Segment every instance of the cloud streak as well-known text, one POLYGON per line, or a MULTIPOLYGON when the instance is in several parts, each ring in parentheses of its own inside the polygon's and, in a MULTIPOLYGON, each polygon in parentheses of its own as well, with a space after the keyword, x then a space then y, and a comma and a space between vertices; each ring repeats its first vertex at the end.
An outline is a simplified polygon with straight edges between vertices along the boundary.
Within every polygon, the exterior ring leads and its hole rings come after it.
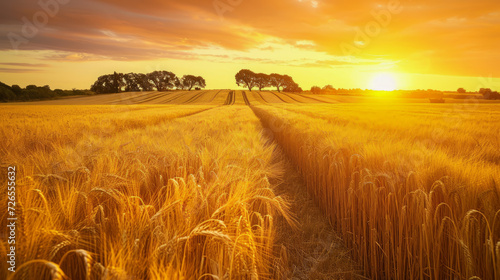
POLYGON ((41 70, 42 69, 37 69, 21 68, 23 69, 15 68, 10 68, 0 67, 0 72, 5 73, 27 73, 40 72, 41 70))
POLYGON ((0 62, 0 65, 10 66, 27 67, 47 67, 50 65, 48 64, 43 64, 25 63, 7 62, 0 62))

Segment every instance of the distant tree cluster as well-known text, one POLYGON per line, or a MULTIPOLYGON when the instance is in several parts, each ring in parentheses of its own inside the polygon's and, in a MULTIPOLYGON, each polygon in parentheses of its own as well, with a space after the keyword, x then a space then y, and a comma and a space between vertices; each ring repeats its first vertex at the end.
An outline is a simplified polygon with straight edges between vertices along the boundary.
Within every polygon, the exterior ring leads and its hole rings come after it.
POLYGON ((242 86, 248 88, 250 92, 255 87, 261 91, 267 87, 275 87, 279 93, 282 89, 285 92, 302 92, 302 88, 300 88, 298 84, 294 82, 293 78, 287 75, 283 75, 274 73, 269 75, 262 73, 254 73, 253 71, 246 69, 240 70, 235 76, 237 86, 242 86))
MULTIPOLYGON (((332 85, 327 85, 322 88, 318 86, 314 86, 310 88, 312 89, 310 90, 312 94, 335 94, 340 93, 340 90, 344 91, 346 90, 342 89, 339 89, 339 90, 335 89, 332 85)), ((357 88, 356 90, 358 90, 357 88)))
POLYGON ((73 89, 74 90, 65 90, 57 89, 53 90, 47 85, 43 86, 29 85, 25 88, 21 88, 20 86, 16 85, 9 86, 1 82, 0 83, 0 102, 30 101, 35 100, 40 100, 53 99, 64 96, 77 95, 88 95, 92 93, 88 92, 90 91, 73 89))
POLYGON ((106 93, 132 92, 137 91, 151 91, 155 90, 160 91, 165 91, 175 89, 190 90, 194 87, 198 88, 198 89, 206 87, 206 82, 204 78, 200 76, 186 75, 179 79, 174 73, 167 71, 155 71, 147 74, 137 73, 128 73, 126 74, 114 72, 113 74, 104 75, 100 76, 97 80, 91 87, 91 91, 101 94, 106 93))
POLYGON ((500 99, 500 93, 496 92, 498 91, 493 91, 489 88, 481 88, 479 91, 479 93, 483 95, 484 99, 493 100, 500 99))
POLYGON ((435 98, 440 99, 438 98, 443 98, 444 94, 442 91, 430 89, 425 90, 421 89, 417 89, 419 90, 403 91, 398 91, 398 93, 402 96, 400 97, 413 98, 435 98))
POLYGON ((351 94, 355 95, 362 94, 368 94, 374 92, 373 90, 356 88, 349 89, 339 88, 335 88, 331 85, 327 85, 322 87, 316 86, 311 87, 310 93, 315 94, 351 94))
POLYGON ((198 90, 206 87, 206 83, 203 77, 199 76, 189 75, 185 75, 180 79, 176 79, 176 88, 183 90, 191 90, 194 86, 196 90, 198 90))

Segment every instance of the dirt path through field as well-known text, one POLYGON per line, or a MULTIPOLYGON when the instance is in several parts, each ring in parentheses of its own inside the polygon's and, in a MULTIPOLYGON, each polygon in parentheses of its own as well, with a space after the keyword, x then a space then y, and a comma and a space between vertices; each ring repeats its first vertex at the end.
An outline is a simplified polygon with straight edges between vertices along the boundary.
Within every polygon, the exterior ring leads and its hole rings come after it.
POLYGON ((235 91, 230 91, 228 94, 227 98, 224 104, 224 105, 228 106, 226 105, 234 105, 235 101, 235 91))
POLYGON ((245 103, 245 105, 250 106, 250 103, 247 96, 245 91, 242 91, 243 98, 245 103))
POLYGON ((291 203, 291 211, 299 223, 298 228, 292 228, 282 216, 277 219, 278 226, 275 256, 281 256, 285 269, 282 279, 304 280, 309 279, 319 280, 334 279, 368 279, 362 276, 363 269, 352 260, 350 252, 345 246, 340 236, 335 232, 328 219, 323 214, 312 198, 308 193, 304 182, 285 153, 280 148, 275 151, 275 156, 283 162, 284 174, 283 180, 271 182, 277 195, 281 196, 291 203))
POLYGON ((326 279, 367 279, 362 276, 363 270, 351 259, 349 250, 345 246, 340 236, 336 233, 311 196, 307 193, 305 184, 288 159, 284 157, 282 150, 277 150, 278 156, 282 157, 285 170, 283 182, 270 182, 279 184, 275 188, 276 194, 287 198, 291 203, 291 211, 300 223, 298 229, 292 229, 282 217, 278 218, 278 225, 276 249, 284 248, 274 254, 281 255, 286 260, 284 266, 288 267, 283 279, 326 279))

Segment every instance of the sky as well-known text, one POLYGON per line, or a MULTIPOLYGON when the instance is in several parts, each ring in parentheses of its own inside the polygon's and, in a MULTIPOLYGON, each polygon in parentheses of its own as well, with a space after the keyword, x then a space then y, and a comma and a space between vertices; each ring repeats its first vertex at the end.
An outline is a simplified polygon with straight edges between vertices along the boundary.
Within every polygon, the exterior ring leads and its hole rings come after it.
POLYGON ((372 88, 377 76, 391 77, 397 88, 455 90, 461 86, 472 92, 484 87, 500 90, 500 0, 394 0, 382 1, 364 0, 352 1, 336 0, 159 0, 11 0, 0 3, 0 82, 25 86, 29 84, 49 85, 53 88, 89 88, 98 76, 116 71, 146 73, 158 70, 169 70, 180 76, 187 74, 201 75, 206 79, 208 88, 236 88, 234 74, 241 69, 250 69, 256 72, 289 74, 305 89, 330 84, 337 88, 372 88))

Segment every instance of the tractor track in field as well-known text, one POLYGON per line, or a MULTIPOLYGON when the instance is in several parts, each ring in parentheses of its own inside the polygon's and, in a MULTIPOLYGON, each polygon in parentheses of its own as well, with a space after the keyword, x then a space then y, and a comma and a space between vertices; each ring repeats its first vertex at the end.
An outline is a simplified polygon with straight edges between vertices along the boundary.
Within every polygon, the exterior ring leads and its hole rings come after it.
POLYGON ((109 101, 108 104, 111 104, 118 101, 119 102, 130 101, 136 99, 134 102, 134 104, 139 104, 143 102, 145 101, 143 100, 148 100, 159 95, 161 95, 164 93, 156 92, 149 92, 151 93, 147 93, 141 96, 137 96, 131 97, 125 99, 121 99, 112 101, 109 101))
POLYGON ((219 90, 213 97, 210 101, 211 104, 222 90, 219 90))
POLYGON ((270 104, 272 103, 270 102, 264 98, 262 94, 260 92, 256 92, 265 103, 270 104))
MULTIPOLYGON (((270 103, 266 101, 262 96, 263 95, 261 95, 257 93, 257 94, 260 98, 261 99, 256 101, 262 104, 266 104, 270 103)), ((254 93, 255 95, 255 92, 251 92, 249 93, 254 93)))
POLYGON ((285 279, 315 280, 340 279, 358 280, 367 279, 362 276, 363 270, 353 260, 341 237, 334 229, 313 198, 308 192, 304 181, 281 147, 277 149, 277 156, 283 158, 284 172, 283 182, 275 187, 276 194, 286 198, 290 203, 290 209, 295 215, 300 224, 295 230, 281 217, 277 217, 277 228, 276 245, 286 248, 288 274, 285 279))
POLYGON ((330 102, 314 98, 309 96, 303 95, 300 96, 306 98, 313 100, 318 101, 316 102, 331 104, 335 104, 338 102, 334 102, 332 99, 332 102, 330 102))
POLYGON ((274 153, 276 158, 282 162, 284 173, 282 179, 270 182, 275 186, 276 195, 286 198, 290 205, 290 209, 298 223, 297 228, 293 228, 282 216, 276 219, 277 232, 275 244, 275 255, 284 254, 286 256, 282 264, 285 268, 283 278, 300 280, 313 279, 319 280, 336 279, 354 280, 367 279, 363 276, 363 270, 352 258, 349 250, 340 236, 332 226, 328 218, 322 211, 315 201, 313 195, 309 194, 304 180, 297 170, 296 166, 280 144, 273 136, 269 124, 261 118, 255 107, 250 105, 250 108, 260 121, 262 125, 269 133, 263 133, 269 143, 274 143, 277 147, 274 153))
POLYGON ((195 95, 185 102, 182 104, 188 104, 192 103, 208 92, 209 91, 203 91, 195 95))
POLYGON ((129 96, 125 98, 122 98, 120 99, 107 102, 107 104, 114 105, 119 105, 118 103, 124 102, 127 104, 130 102, 134 104, 139 104, 136 102, 140 101, 143 97, 153 93, 154 92, 142 92, 142 94, 133 96, 129 96), (137 98, 137 101, 136 100, 137 98))
POLYGON ((245 91, 242 91, 242 95, 245 103, 248 107, 249 106, 251 105, 249 101, 245 91))
POLYGON ((170 94, 175 94, 173 93, 169 93, 161 92, 151 97, 147 98, 146 99, 139 102, 136 104, 141 104, 155 100, 166 96, 166 95, 168 96, 170 94))
POLYGON ((236 91, 232 91, 231 99, 230 104, 227 105, 234 105, 236 101, 236 91))
POLYGON ((281 93, 293 100, 299 103, 305 103, 307 102, 300 101, 295 98, 290 95, 292 94, 285 93, 283 92, 281 93))
POLYGON ((230 91, 228 94, 227 98, 224 104, 225 106, 234 105, 235 103, 235 91, 230 91))
MULTIPOLYGON (((335 104, 335 102, 330 102, 322 100, 317 99, 312 97, 302 95, 300 96, 308 99, 313 100, 314 100, 320 103, 335 104)), ((281 92, 280 93, 282 94, 297 102, 298 103, 307 103, 305 102, 300 101, 295 98, 291 96, 292 94, 281 92)), ((290 103, 291 102, 286 102, 280 97, 276 94, 277 93, 271 92, 274 94, 279 98, 286 103, 290 103)))
POLYGON ((280 100, 284 103, 291 103, 286 101, 285 100, 275 93, 271 91, 266 91, 273 94, 274 95, 280 100))
MULTIPOLYGON (((100 99, 94 100, 89 100, 89 105, 95 104, 110 105, 145 105, 153 104, 186 105, 200 103, 209 104, 221 98, 221 94, 228 94, 223 105, 235 105, 238 101, 237 99, 238 91, 234 90, 203 90, 199 92, 187 91, 143 92, 137 92, 117 94, 114 96, 110 95, 100 99)), ((331 99, 302 95, 297 95, 290 93, 267 91, 240 91, 245 105, 249 106, 253 103, 266 104, 302 104, 315 103, 334 104, 338 103, 331 99)), ((83 100, 83 97, 77 100, 83 100)))
POLYGON ((171 104, 169 103, 180 98, 184 96, 183 95, 182 93, 177 94, 179 95, 174 96, 171 98, 162 102, 159 103, 162 104, 171 104))

